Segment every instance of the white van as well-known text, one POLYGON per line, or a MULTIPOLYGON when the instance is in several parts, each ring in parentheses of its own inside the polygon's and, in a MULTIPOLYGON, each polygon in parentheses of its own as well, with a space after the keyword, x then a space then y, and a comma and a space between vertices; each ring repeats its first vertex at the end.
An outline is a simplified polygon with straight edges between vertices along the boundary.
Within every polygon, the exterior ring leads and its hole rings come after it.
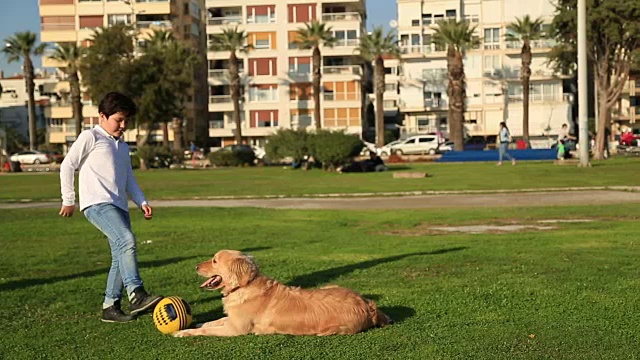
POLYGON ((414 154, 426 154, 433 155, 437 153, 438 145, 438 137, 435 135, 417 135, 408 138, 400 143, 396 144, 391 147, 391 152, 395 154, 401 155, 405 154, 409 155, 414 154))

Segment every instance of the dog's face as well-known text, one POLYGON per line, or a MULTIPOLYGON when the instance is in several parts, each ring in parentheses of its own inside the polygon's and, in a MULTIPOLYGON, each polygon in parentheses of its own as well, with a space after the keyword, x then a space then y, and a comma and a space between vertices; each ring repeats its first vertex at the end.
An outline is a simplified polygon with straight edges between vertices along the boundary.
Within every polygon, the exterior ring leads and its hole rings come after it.
POLYGON ((253 262, 252 258, 238 251, 230 250, 221 250, 215 254, 213 258, 197 265, 196 270, 198 274, 208 278, 200 287, 210 290, 222 289, 222 293, 226 294, 238 288, 245 286, 253 280, 258 274, 258 266, 253 262))

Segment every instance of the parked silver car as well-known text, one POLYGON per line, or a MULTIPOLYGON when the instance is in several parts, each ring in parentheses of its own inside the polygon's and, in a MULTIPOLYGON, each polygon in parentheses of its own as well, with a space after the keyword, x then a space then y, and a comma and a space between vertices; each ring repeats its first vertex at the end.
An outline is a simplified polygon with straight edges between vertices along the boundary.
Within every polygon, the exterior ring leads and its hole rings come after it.
POLYGON ((436 154, 439 143, 437 135, 417 135, 408 138, 400 143, 391 146, 391 152, 399 155, 408 154, 428 154, 432 155, 436 154))
POLYGON ((22 164, 45 164, 51 162, 49 156, 45 153, 38 151, 21 151, 17 153, 14 153, 10 158, 11 161, 19 162, 22 164))

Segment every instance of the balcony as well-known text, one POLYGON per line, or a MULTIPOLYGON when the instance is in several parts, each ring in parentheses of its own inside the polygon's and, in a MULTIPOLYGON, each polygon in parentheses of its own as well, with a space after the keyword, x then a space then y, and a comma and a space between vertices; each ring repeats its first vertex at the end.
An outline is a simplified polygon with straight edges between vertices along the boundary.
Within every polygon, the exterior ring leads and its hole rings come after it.
MULTIPOLYGON (((535 40, 530 41, 530 45, 532 49, 544 49, 551 48, 556 45, 556 41, 552 39, 541 39, 535 40)), ((523 45, 523 41, 506 41, 505 43, 507 49, 521 49, 523 45)))
POLYGON ((335 21, 361 21, 361 17, 359 13, 355 12, 346 12, 342 13, 326 13, 322 15, 322 21, 324 22, 335 21))
POLYGON ((339 39, 335 41, 334 47, 355 47, 359 46, 359 39, 339 39))
POLYGON ((361 67, 357 65, 342 65, 340 66, 323 66, 322 73, 326 75, 334 74, 347 75, 361 75, 361 67))
POLYGON ((360 93, 356 92, 339 93, 333 92, 326 92, 325 90, 323 98, 326 101, 359 101, 360 99, 360 93))
POLYGON ((227 103, 231 103, 232 101, 231 95, 213 95, 209 96, 209 104, 216 104, 227 103))
POLYGON ((424 99, 424 107, 427 108, 431 108, 440 109, 444 108, 448 105, 447 104, 445 100, 440 98, 426 98, 428 99, 424 99))
POLYGON ((170 20, 162 20, 158 21, 137 21, 135 26, 139 29, 165 30, 168 30, 172 28, 172 24, 170 20))
POLYGON ((223 129, 224 127, 224 120, 213 120, 209 121, 209 129, 223 129))
POLYGON ((275 24, 276 22, 276 18, 275 14, 270 14, 272 15, 259 15, 247 17, 246 22, 248 24, 275 24))
POLYGON ((219 17, 209 18, 207 22, 209 26, 210 25, 214 26, 221 25, 238 24, 243 24, 243 21, 241 16, 230 16, 226 17, 219 17))

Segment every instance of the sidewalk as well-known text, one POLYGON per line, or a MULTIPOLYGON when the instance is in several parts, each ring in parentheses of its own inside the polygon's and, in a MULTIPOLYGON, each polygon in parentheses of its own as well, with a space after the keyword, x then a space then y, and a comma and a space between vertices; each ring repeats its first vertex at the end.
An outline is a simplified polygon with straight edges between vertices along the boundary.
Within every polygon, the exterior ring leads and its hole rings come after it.
MULTIPOLYGON (((225 208, 244 207, 252 207, 282 209, 316 209, 361 210, 418 209, 459 208, 516 207, 545 206, 600 205, 627 203, 640 203, 640 187, 592 187, 590 188, 572 188, 526 189, 510 191, 481 191, 435 192, 427 194, 405 193, 361 194, 333 194, 303 197, 235 198, 188 199, 182 200, 150 200, 151 205, 155 207, 221 207, 225 208)), ((19 203, 0 203, 0 209, 41 208, 60 208, 60 202, 23 202, 19 203)))

